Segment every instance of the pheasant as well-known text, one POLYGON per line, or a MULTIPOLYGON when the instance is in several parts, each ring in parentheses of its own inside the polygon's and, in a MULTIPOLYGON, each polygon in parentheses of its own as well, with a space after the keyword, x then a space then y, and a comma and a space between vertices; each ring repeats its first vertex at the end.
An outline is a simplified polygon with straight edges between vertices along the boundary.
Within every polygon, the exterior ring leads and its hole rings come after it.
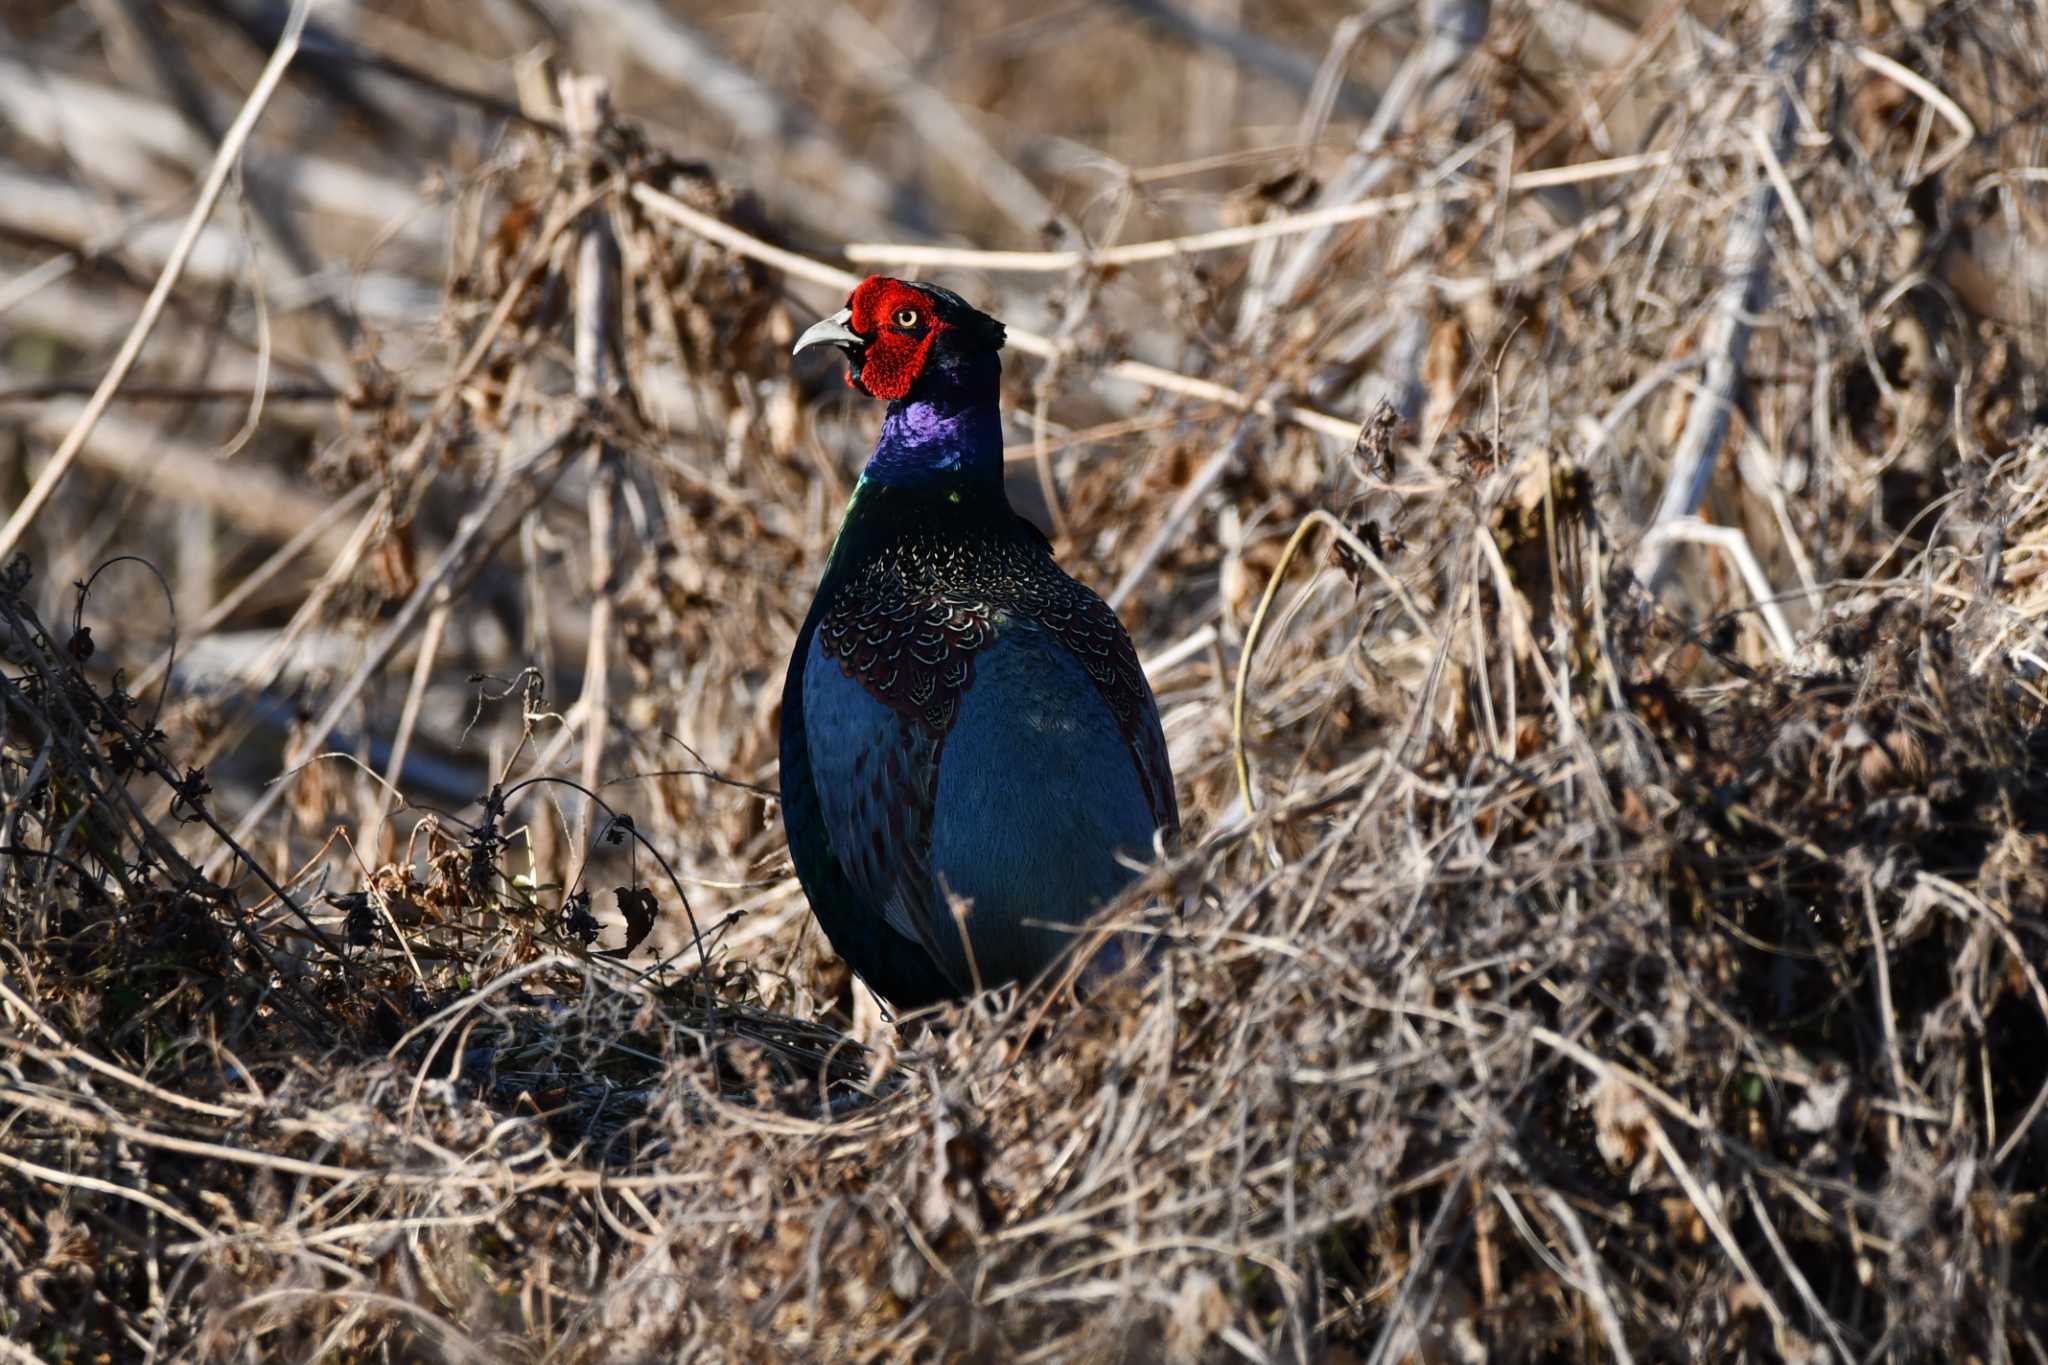
POLYGON ((1043 534, 1011 510, 1004 490, 999 388, 1004 327, 943 287, 876 276, 858 285, 845 308, 804 331, 794 350, 831 344, 846 353, 848 385, 888 404, 878 443, 852 494, 788 668, 781 710, 780 783, 792 859, 816 917, 839 955, 890 1005, 905 1011, 1040 973, 1077 939, 1073 927, 1129 883, 1159 837, 1178 834, 1177 801, 1157 709, 1130 639, 1111 607, 1060 569, 1043 534))

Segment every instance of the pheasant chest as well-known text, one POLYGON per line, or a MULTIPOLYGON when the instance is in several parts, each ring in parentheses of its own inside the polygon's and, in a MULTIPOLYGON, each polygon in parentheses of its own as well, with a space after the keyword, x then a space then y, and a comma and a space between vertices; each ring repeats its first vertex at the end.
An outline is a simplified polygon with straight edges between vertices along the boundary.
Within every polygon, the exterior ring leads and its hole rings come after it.
POLYGON ((948 731, 974 678, 974 659, 1007 624, 1025 625, 1048 632, 1083 666, 1127 734, 1137 726, 1147 690, 1134 648, 1110 607, 1065 574, 1042 548, 1020 539, 948 529, 944 532, 914 530, 875 549, 829 600, 818 626, 819 649, 877 700, 940 737, 948 731))

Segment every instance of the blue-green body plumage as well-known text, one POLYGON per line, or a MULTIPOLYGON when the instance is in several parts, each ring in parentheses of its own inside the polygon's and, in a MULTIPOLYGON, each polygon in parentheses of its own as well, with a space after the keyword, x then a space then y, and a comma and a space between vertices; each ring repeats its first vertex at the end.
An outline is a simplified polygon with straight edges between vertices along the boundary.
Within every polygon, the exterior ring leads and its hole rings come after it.
POLYGON ((1126 862, 1147 860, 1159 832, 1176 833, 1178 816, 1157 710, 1127 634, 1102 600, 1063 573, 1038 530, 1012 512, 1003 494, 994 350, 947 355, 886 415, 882 439, 850 502, 812 608, 796 640, 783 697, 781 751, 784 808, 793 861, 819 921, 836 949, 881 997, 903 1010, 1038 973, 1076 940, 1072 929, 1134 877, 1126 862))

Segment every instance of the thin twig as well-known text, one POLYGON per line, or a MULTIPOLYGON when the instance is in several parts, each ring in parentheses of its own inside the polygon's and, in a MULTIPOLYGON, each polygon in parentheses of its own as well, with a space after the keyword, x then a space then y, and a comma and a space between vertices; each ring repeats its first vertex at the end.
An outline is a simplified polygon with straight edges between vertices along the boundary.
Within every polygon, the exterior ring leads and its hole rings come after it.
POLYGON ((361 835, 373 856, 377 856, 377 835, 395 793, 399 792, 414 731, 443 638, 452 603, 445 599, 436 602, 429 613, 422 633, 417 657, 393 740, 383 783, 373 785, 374 794, 367 804, 361 824, 361 835))
POLYGON ((294 56, 312 0, 294 0, 289 19, 273 53, 223 139, 168 262, 158 276, 143 309, 86 409, 0 532, 0 561, 9 556, 31 521, 60 484, 90 437, 94 426, 135 363, 180 276, 183 266, 206 223, 237 159, 294 56))
MULTIPOLYGON (((659 217, 663 217, 738 254, 770 264, 795 277, 849 294, 860 282, 860 277, 763 241, 644 184, 636 183, 631 190, 632 197, 659 217)), ((1360 428, 1356 423, 1266 397, 1252 398, 1225 386, 1136 361, 1121 360, 1102 367, 1102 374, 1151 389, 1219 403, 1234 409, 1276 418, 1342 442, 1354 442, 1360 428)), ((1056 351, 1055 343, 1035 333, 1015 327, 1005 329, 1009 348, 1048 358, 1056 351)))
POLYGON ((1671 542, 1682 541, 1710 546, 1721 551, 1734 563, 1749 589, 1781 661, 1790 662, 1796 653, 1796 641, 1782 607, 1781 599, 1765 576, 1745 534, 1738 528, 1711 525, 1689 515, 1683 519, 1661 522, 1644 536, 1643 554, 1662 553, 1671 542))
MULTIPOLYGON (((1247 246, 1348 224, 1392 216, 1427 206, 1467 202, 1500 194, 1502 186, 1495 183, 1471 183, 1425 188, 1307 210, 1252 224, 1092 250, 1028 251, 980 251, 946 246, 896 243, 849 243, 843 250, 847 259, 864 264, 966 269, 1003 273, 1064 273, 1077 269, 1122 267, 1247 246)), ((1674 164, 1681 157, 1670 151, 1657 151, 1519 173, 1509 178, 1507 192, 1519 193, 1621 177, 1674 164)))
POLYGON ((1581 1221, 1562 1197, 1553 1190, 1543 1193, 1544 1206, 1566 1230, 1576 1261, 1578 1286, 1592 1305, 1603 1336, 1618 1365, 1633 1365, 1620 1319, 1606 1285, 1604 1274, 1588 1240, 1581 1221))
POLYGON ((824 25, 850 60, 856 62, 916 129, 922 144, 968 179, 1022 231, 1035 235, 1057 219, 1056 208, 1020 170, 1005 157, 941 91, 917 79, 909 62, 880 29, 848 3, 836 3, 824 14, 824 25))
MULTIPOLYGON (((1653 526, 1693 516, 1703 501, 1737 404, 1749 339, 1765 304, 1770 262, 1768 235, 1779 203, 1778 189, 1767 176, 1753 189, 1727 235, 1722 254, 1722 284, 1699 348, 1707 361, 1701 389, 1695 396, 1671 464, 1665 491, 1653 519, 1653 526)), ((1781 161, 1789 157, 1798 124, 1799 77, 1811 44, 1812 0, 1770 0, 1765 9, 1766 79, 1777 88, 1771 142, 1781 161)), ((1672 563, 1668 539, 1645 540, 1635 573, 1654 592, 1662 589, 1672 563)))
MULTIPOLYGON (((600 785, 610 717, 609 665, 615 616, 620 473, 618 452, 600 435, 592 436, 587 454, 590 478, 586 511, 590 540, 591 627, 586 652, 583 692, 575 706, 581 716, 584 745, 580 779, 592 791, 600 785)), ((579 224, 572 341, 577 402, 595 423, 615 393, 618 379, 611 360, 622 353, 617 317, 619 253, 607 210, 601 204, 588 210, 579 224)), ((584 158, 585 177, 596 178, 605 170, 597 160, 599 136, 610 114, 608 87, 600 77, 564 75, 560 82, 564 117, 573 148, 584 158)), ((585 801, 578 819, 577 846, 587 847, 595 807, 585 801)))
POLYGON ((1936 110, 1954 131, 1954 138, 1920 170, 1920 180, 1938 173, 1966 151, 1977 135, 1975 125, 1960 104, 1924 77, 1892 58, 1867 47, 1859 46, 1850 50, 1857 61, 1912 91, 1936 110))
MULTIPOLYGON (((1358 135, 1350 158, 1319 195, 1331 209, 1354 204, 1390 173, 1394 163, 1382 150, 1389 136, 1417 104, 1425 100, 1481 46, 1492 11, 1488 0, 1428 0, 1417 7, 1422 39, 1408 53, 1366 127, 1358 135)), ((1240 299, 1235 336, 1243 342, 1285 310, 1325 262, 1341 219, 1319 224, 1301 241, 1291 244, 1283 257, 1274 256, 1272 273, 1254 272, 1240 299)))
POLYGON ((1318 508, 1305 516, 1296 528, 1270 575, 1247 630, 1240 653, 1232 697, 1232 735, 1233 757, 1240 795, 1248 816, 1258 810, 1244 743, 1244 709, 1251 666, 1267 613, 1290 564, 1311 530, 1324 526, 1374 573, 1401 605, 1422 640, 1435 650, 1437 638, 1407 588, 1395 577, 1374 551, 1327 511, 1318 508))

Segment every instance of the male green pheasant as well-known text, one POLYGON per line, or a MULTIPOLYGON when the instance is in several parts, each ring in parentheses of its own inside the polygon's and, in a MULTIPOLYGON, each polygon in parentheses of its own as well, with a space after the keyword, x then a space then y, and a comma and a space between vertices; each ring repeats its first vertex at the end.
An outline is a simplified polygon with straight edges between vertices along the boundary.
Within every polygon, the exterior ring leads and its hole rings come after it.
POLYGON ((1156 705, 1128 635, 1108 605, 1060 569, 1044 536, 1010 509, 1004 490, 999 387, 1003 326, 942 287, 876 276, 856 287, 846 308, 805 331, 795 350, 828 343, 846 352, 849 385, 888 404, 878 444, 854 490, 787 672, 781 718, 781 791, 793 862, 818 920, 837 951, 883 999, 903 1011, 1040 973, 1077 939, 1073 928, 1130 882, 1158 836, 1178 833, 1177 801, 1156 705))

